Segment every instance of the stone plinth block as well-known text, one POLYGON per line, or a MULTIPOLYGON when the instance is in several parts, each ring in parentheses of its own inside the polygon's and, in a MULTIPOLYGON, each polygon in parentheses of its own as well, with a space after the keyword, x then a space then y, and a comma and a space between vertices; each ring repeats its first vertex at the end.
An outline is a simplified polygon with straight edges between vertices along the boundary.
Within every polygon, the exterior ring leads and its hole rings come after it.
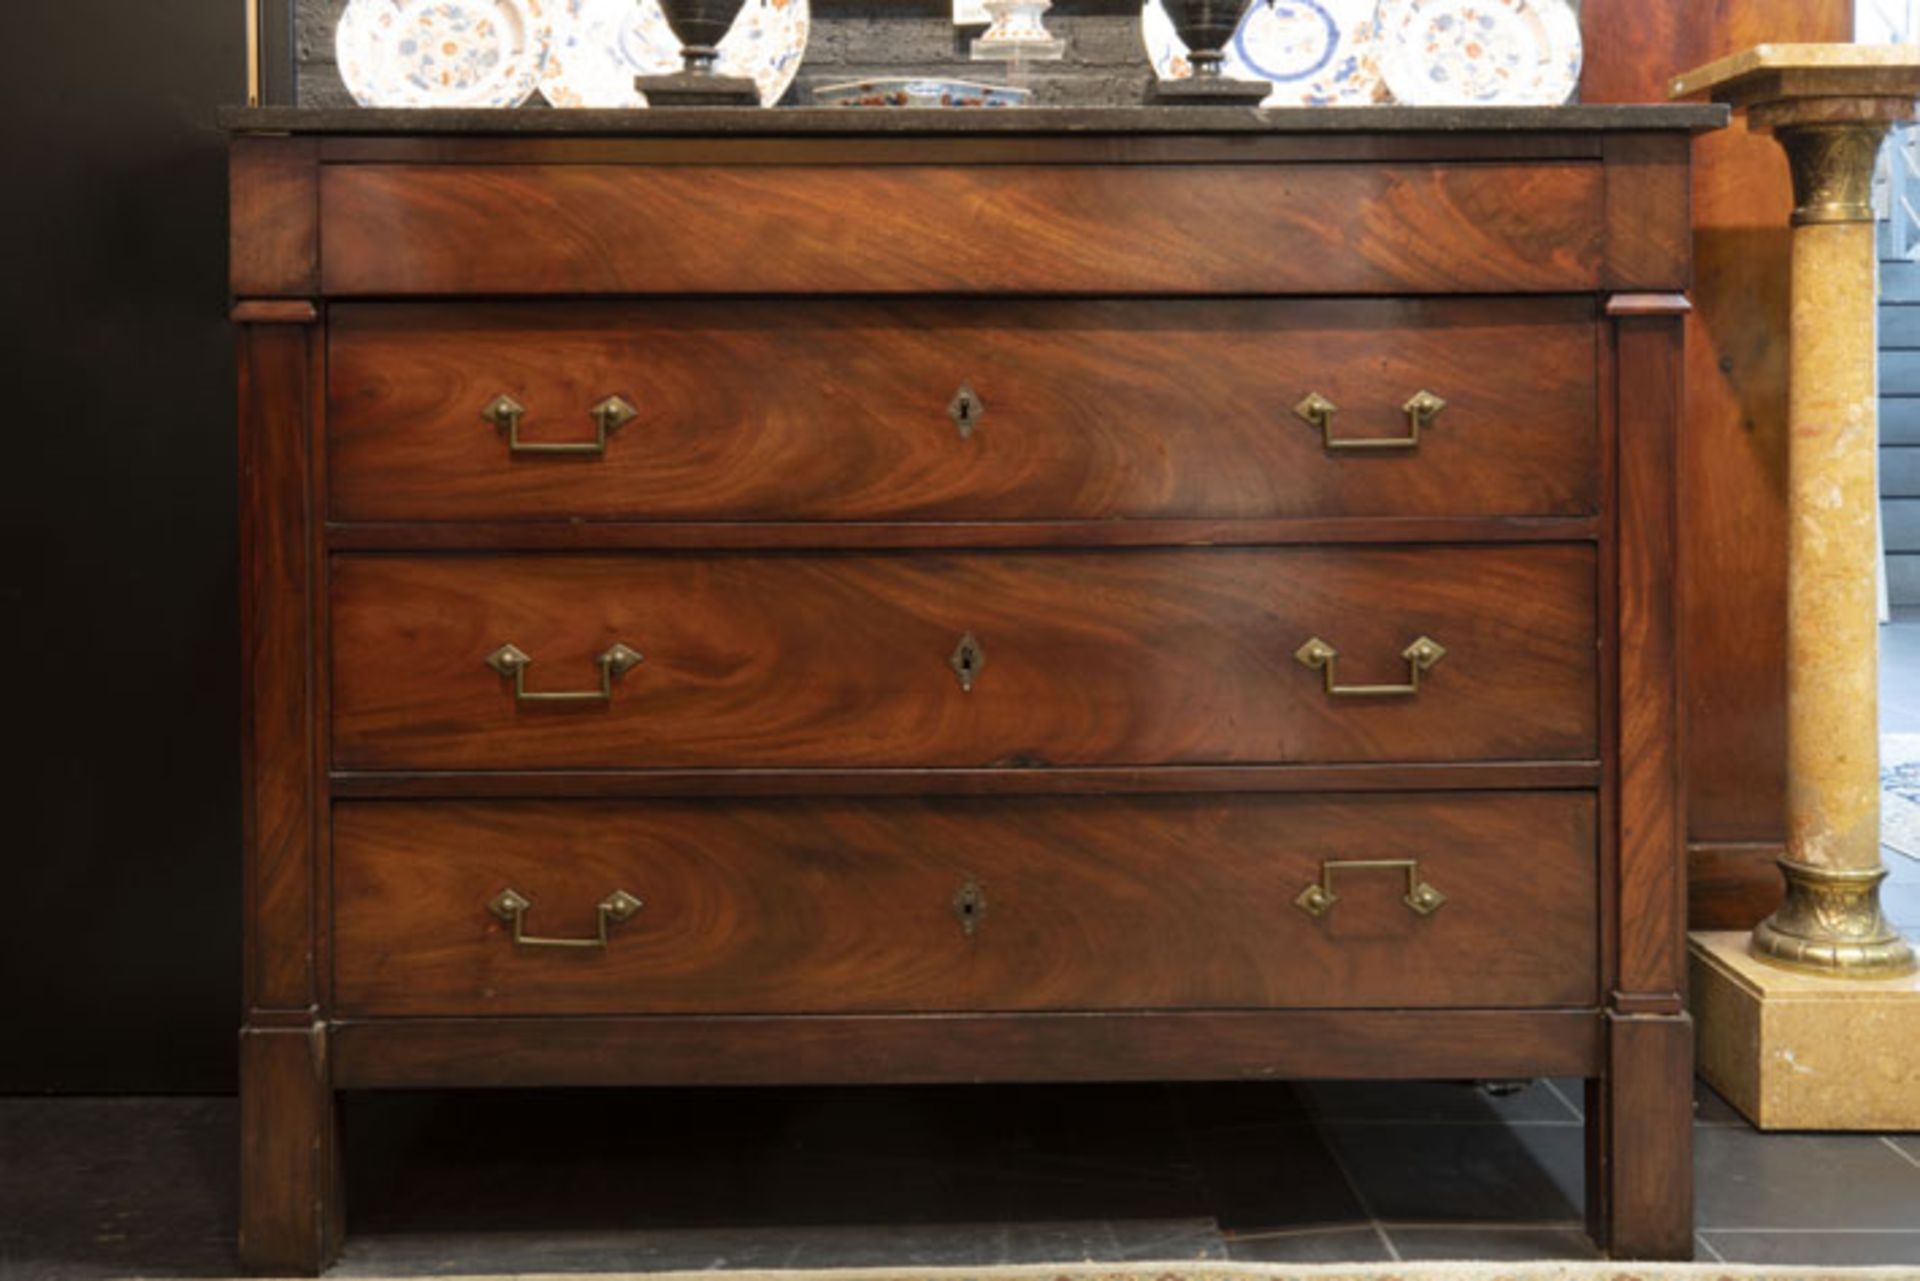
POLYGON ((1699 1073, 1752 1122, 1763 1130, 1920 1131, 1920 976, 1872 980, 1800 974, 1755 960, 1745 932, 1694 933, 1690 939, 1692 1004, 1697 1032, 1699 1073))

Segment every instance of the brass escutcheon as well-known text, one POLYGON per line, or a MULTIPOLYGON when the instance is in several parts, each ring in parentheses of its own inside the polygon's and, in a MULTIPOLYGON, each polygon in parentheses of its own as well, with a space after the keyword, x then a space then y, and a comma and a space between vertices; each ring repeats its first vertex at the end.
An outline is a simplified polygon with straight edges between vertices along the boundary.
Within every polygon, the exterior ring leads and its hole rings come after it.
POLYGON ((963 440, 969 439, 984 417, 985 405, 970 384, 963 383, 950 403, 948 409, 949 416, 953 419, 963 440))
POLYGON ((973 937, 977 932, 987 909, 987 901, 983 888, 975 881, 970 879, 964 883, 954 897, 953 909, 966 937, 973 937))
POLYGON ((964 692, 972 692, 986 661, 985 649, 972 633, 968 631, 959 641, 949 658, 949 664, 958 678, 964 692))

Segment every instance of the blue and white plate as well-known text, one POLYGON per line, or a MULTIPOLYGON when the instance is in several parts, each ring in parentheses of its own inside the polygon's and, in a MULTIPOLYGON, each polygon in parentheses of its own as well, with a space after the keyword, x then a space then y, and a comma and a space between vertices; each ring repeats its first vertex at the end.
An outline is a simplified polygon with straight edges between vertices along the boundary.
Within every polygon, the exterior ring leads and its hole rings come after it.
POLYGON ((552 42, 552 25, 544 11, 549 0, 351 0, 336 29, 336 57, 344 84, 359 105, 383 107, 503 108, 519 106, 531 97, 541 78, 552 42))
POLYGON ((1413 105, 1559 105, 1569 100, 1577 89, 1583 58, 1579 20, 1567 0, 1381 0, 1382 71, 1396 99, 1413 105))
MULTIPOLYGON (((1378 61, 1378 31, 1375 0, 1265 0, 1252 4, 1224 53, 1223 73, 1232 78, 1267 81, 1274 87, 1262 106, 1366 105, 1384 100, 1385 90, 1378 61)), ((1175 32, 1160 0, 1145 0, 1141 25, 1151 63, 1161 79, 1180 79, 1192 75, 1187 48, 1175 32)))
MULTIPOLYGON (((636 75, 667 75, 682 69, 681 44, 655 0, 553 0, 556 6, 554 48, 539 87, 552 106, 566 108, 618 108, 647 106, 644 95, 633 86, 636 75)), ((719 47, 718 72, 723 75, 754 79, 765 107, 778 103, 798 73, 810 33, 810 0, 749 0, 719 47)))

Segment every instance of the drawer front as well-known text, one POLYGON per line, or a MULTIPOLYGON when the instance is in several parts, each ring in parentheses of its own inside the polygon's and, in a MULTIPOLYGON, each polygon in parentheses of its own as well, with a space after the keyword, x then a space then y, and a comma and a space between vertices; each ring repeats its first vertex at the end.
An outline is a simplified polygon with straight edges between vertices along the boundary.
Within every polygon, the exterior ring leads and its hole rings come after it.
POLYGON ((1394 795, 707 802, 341 803, 333 816, 336 1006, 348 1015, 759 1013, 1589 1005, 1596 1000, 1595 802, 1587 793, 1394 795), (519 896, 522 935, 587 943, 573 948, 514 941, 511 904, 489 905, 509 889, 519 896), (623 891, 642 906, 610 913, 601 947, 601 904, 623 891), (1314 885, 1332 890, 1311 915, 1299 902, 1314 885))
POLYGON ((321 174, 322 287, 329 295, 756 293, 1153 293, 1157 294, 1583 292, 1603 283, 1603 177, 1598 162, 1456 164, 924 165, 881 166, 328 164, 321 174))
POLYGON ((335 521, 1048 519, 1581 515, 1597 510, 1596 324, 1590 299, 1527 300, 844 302, 337 306, 330 317, 329 512, 335 521), (599 449, 595 407, 618 395, 637 411, 599 449), (488 408, 505 396, 519 406, 517 447, 488 408), (1296 411, 1314 393, 1337 407, 1323 428, 1296 411), (1431 418, 1406 408, 1421 391, 1446 402, 1431 418), (955 417, 964 388, 974 408, 955 417))
POLYGON ((1596 560, 1585 544, 1493 548, 1217 549, 1127 552, 622 556, 336 556, 332 576, 332 743, 336 766, 352 770, 701 767, 1082 766, 1222 763, 1592 759, 1596 752, 1596 560), (1353 695, 1352 687, 1402 686, 1417 677, 1417 693, 1353 695))

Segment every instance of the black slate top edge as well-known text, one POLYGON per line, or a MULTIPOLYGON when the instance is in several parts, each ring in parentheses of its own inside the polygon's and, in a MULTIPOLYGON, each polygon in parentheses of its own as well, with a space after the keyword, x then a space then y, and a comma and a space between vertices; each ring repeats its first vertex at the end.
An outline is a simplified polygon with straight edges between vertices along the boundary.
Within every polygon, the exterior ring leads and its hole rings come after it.
POLYGON ((1417 107, 1395 106, 1261 109, 1230 107, 1047 107, 980 109, 799 108, 688 108, 640 110, 562 110, 534 107, 507 110, 333 109, 274 107, 221 109, 219 126, 232 133, 371 135, 422 134, 492 136, 811 136, 1224 134, 1519 131, 1526 132, 1705 131, 1724 127, 1731 116, 1727 106, 1698 104, 1635 104, 1546 107, 1417 107))

